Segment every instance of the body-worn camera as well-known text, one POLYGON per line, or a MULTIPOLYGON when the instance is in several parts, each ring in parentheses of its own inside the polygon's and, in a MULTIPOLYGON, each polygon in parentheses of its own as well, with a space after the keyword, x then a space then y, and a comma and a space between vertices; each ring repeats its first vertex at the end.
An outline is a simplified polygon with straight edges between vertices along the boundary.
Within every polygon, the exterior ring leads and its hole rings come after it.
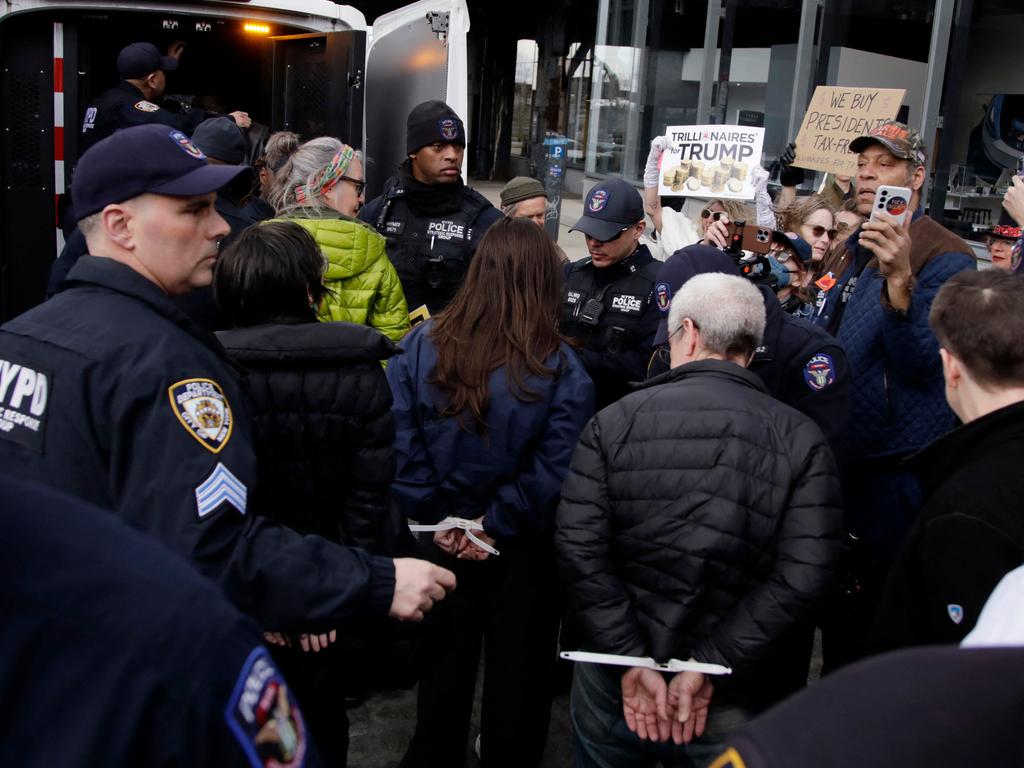
POLYGON ((590 298, 584 304, 578 315, 578 319, 581 324, 589 326, 594 326, 598 325, 604 310, 604 306, 602 301, 596 298, 590 298))

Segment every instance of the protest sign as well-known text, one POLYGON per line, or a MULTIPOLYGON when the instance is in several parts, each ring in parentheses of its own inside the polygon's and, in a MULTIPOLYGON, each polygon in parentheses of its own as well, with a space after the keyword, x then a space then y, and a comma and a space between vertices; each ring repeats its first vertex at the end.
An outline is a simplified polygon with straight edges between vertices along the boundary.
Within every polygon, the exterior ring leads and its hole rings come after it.
POLYGON ((904 89, 891 89, 837 86, 818 86, 803 118, 796 142, 796 158, 794 166, 847 176, 855 176, 857 156, 849 151, 849 143, 859 136, 866 135, 874 128, 897 115, 905 94, 904 89))
POLYGON ((669 126, 666 130, 668 148, 663 152, 660 169, 659 195, 692 196, 707 198, 753 199, 754 191, 749 171, 760 164, 765 128, 728 125, 696 125, 692 126, 669 126))

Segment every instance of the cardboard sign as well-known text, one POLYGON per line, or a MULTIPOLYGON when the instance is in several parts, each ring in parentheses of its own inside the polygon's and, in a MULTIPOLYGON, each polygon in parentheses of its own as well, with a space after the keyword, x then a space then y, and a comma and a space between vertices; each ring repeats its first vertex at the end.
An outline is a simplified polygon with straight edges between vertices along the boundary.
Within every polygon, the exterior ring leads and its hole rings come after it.
POLYGON ((729 125, 698 125, 694 126, 668 126, 665 135, 669 145, 662 155, 660 170, 659 195, 750 200, 755 196, 750 171, 761 163, 764 128, 729 125))
POLYGON ((833 86, 818 86, 803 118, 796 142, 797 150, 794 166, 847 176, 856 175, 857 156, 849 150, 849 143, 858 137, 867 134, 881 123, 896 118, 905 94, 904 89, 891 89, 833 86))

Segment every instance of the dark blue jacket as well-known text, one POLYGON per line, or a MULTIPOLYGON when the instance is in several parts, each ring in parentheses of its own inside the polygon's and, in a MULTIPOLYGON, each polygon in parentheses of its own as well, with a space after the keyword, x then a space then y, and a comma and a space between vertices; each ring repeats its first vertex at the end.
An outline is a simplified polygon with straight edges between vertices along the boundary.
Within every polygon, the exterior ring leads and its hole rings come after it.
POLYGON ((394 593, 394 562, 312 536, 303 536, 252 511, 251 498, 258 476, 249 415, 234 369, 218 341, 191 321, 155 284, 113 259, 81 256, 58 295, 0 328, 0 470, 52 485, 113 512, 160 539, 219 584, 238 607, 256 617, 266 629, 300 630, 335 627, 358 610, 385 615, 394 593))
POLYGON ((945 281, 962 270, 975 268, 975 261, 967 245, 918 211, 910 230, 912 240, 911 259, 916 281, 909 309, 905 313, 892 309, 883 293, 885 280, 870 251, 858 245, 859 229, 845 242, 853 263, 835 285, 828 289, 814 321, 834 334, 846 352, 853 378, 847 456, 850 460, 908 453, 919 448, 952 429, 957 421, 946 403, 938 342, 928 325, 928 315, 934 298, 945 281), (835 316, 846 284, 857 275, 841 318, 835 316), (945 250, 929 253, 921 252, 927 242, 944 243, 945 250))
POLYGON ((412 519, 431 524, 450 515, 470 519, 482 516, 485 530, 498 539, 552 531, 561 487, 582 428, 594 411, 594 386, 575 353, 565 345, 546 362, 559 370, 553 378, 528 377, 525 384, 540 397, 525 403, 511 394, 504 367, 494 370, 488 381, 487 438, 480 437, 472 427, 461 428, 456 419, 439 416, 446 402, 445 394, 426 381, 436 369, 436 349, 428 334, 433 324, 430 320, 415 328, 401 343, 404 354, 389 361, 387 375, 393 393, 396 430, 397 477, 392 494, 404 513, 412 519))
POLYGON ((276 763, 300 766, 320 765, 311 752, 303 715, 263 645, 259 628, 229 604, 221 592, 156 540, 131 528, 108 512, 46 487, 0 475, 0 520, 5 548, 0 564, 2 630, 0 636, 0 761, 23 768, 102 765, 108 768, 147 766, 224 766, 230 768, 276 763))

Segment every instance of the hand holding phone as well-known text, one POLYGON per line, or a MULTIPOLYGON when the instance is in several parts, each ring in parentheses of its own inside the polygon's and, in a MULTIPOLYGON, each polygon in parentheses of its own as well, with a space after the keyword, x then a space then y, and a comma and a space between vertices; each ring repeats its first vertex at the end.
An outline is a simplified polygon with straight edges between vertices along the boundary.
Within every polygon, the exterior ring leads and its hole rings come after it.
POLYGON ((899 226, 903 227, 910 210, 911 190, 906 187, 882 185, 877 188, 869 220, 871 221, 884 220, 880 214, 885 214, 899 226))

